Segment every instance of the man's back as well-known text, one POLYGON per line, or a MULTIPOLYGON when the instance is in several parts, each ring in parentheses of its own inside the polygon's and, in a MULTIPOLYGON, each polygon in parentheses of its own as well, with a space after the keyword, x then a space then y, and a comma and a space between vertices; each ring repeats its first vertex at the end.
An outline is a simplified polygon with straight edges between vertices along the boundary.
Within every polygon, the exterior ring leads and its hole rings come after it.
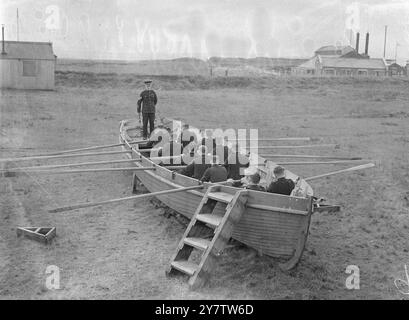
POLYGON ((206 158, 203 154, 203 156, 196 156, 194 160, 188 165, 184 169, 180 170, 180 173, 187 176, 197 179, 201 179, 203 176, 206 170, 211 166, 209 163, 208 158, 206 162, 206 158))
POLYGON ((199 179, 203 176, 206 171, 206 170, 210 168, 210 164, 200 163, 194 163, 194 171, 193 178, 198 179, 199 179))
POLYGON ((294 182, 290 179, 287 179, 283 177, 275 181, 270 184, 267 190, 267 192, 280 194, 285 195, 290 195, 295 186, 294 182))
POLYGON ((248 167, 249 163, 249 161, 247 157, 241 153, 231 152, 226 162, 226 167, 228 174, 228 178, 230 178, 234 180, 237 180, 241 178, 240 169, 243 168, 248 167))
POLYGON ((205 171, 201 180, 202 181, 215 183, 216 182, 226 181, 227 179, 227 172, 226 168, 220 165, 213 165, 213 166, 209 168, 205 171))
POLYGON ((200 156, 196 156, 193 162, 194 164, 194 171, 193 178, 200 179, 202 178, 207 169, 209 169, 211 166, 209 157, 208 157, 204 155, 200 156))

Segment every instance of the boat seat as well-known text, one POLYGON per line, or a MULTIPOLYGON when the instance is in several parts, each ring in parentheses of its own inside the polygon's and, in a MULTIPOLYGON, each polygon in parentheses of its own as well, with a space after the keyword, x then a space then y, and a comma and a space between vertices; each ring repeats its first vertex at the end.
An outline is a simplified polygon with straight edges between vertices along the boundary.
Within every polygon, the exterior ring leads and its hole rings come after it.
POLYGON ((210 192, 207 194, 208 198, 222 202, 227 203, 229 203, 233 200, 234 196, 234 195, 224 192, 210 192))

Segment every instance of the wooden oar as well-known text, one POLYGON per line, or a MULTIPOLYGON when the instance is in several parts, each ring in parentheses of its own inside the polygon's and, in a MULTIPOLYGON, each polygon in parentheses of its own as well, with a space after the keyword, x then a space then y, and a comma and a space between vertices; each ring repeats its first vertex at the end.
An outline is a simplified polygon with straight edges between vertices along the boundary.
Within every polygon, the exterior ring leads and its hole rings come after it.
POLYGON ((232 183, 232 184, 234 183, 241 182, 241 179, 235 180, 233 180, 229 181, 229 179, 227 180, 213 183, 209 183, 207 184, 216 185, 225 185, 227 183, 232 183))
POLYGON ((179 158, 183 156, 183 154, 175 156, 166 156, 158 157, 154 157, 148 158, 151 160, 155 160, 170 159, 175 159, 179 158))
POLYGON ((287 137, 285 138, 279 138, 261 139, 236 139, 234 140, 241 141, 311 141, 311 138, 309 137, 287 137))
POLYGON ((138 140, 140 141, 128 142, 130 144, 138 144, 147 143, 151 141, 149 140, 138 140))
POLYGON ((36 160, 50 159, 65 158, 75 157, 92 156, 97 156, 108 155, 117 154, 132 153, 132 151, 113 151, 109 152, 91 153, 84 153, 74 154, 62 155, 42 156, 23 157, 13 158, 0 159, 0 162, 6 162, 10 161, 13 162, 17 161, 36 160))
POLYGON ((182 169, 187 167, 187 165, 163 165, 163 167, 170 170, 175 169, 182 169))
POLYGON ((79 204, 72 205, 49 210, 49 212, 53 213, 66 211, 83 208, 90 207, 107 204, 110 204, 124 201, 133 200, 144 198, 169 194, 186 191, 190 190, 201 189, 205 186, 201 185, 196 185, 198 186, 185 187, 167 190, 134 196, 127 197, 108 200, 104 201, 87 203, 79 204))
POLYGON ((158 151, 161 149, 159 148, 153 148, 149 149, 138 149, 134 151, 141 152, 147 152, 158 151))
POLYGON ((69 167, 79 166, 98 165, 107 164, 124 163, 135 162, 139 162, 142 160, 138 159, 123 159, 125 160, 104 161, 91 162, 77 163, 68 164, 60 165, 52 165, 36 166, 24 167, 20 167, 5 169, 0 169, 0 172, 8 171, 12 170, 13 171, 19 170, 19 171, 36 169, 40 170, 41 169, 51 169, 69 167))
POLYGON ((286 146, 281 146, 277 145, 273 146, 266 146, 250 147, 246 149, 249 149, 291 149, 312 148, 318 148, 322 147, 329 148, 334 148, 338 145, 334 144, 323 144, 319 145, 306 145, 290 146, 284 145, 286 146))
MULTIPOLYGON (((43 154, 38 154, 33 156, 47 156, 65 154, 69 153, 73 153, 83 151, 95 150, 100 149, 115 147, 123 146, 126 144, 122 143, 118 143, 116 144, 102 145, 86 147, 82 148, 66 150, 59 151, 43 154)), ((139 140, 141 141, 129 142, 129 144, 139 144, 149 142, 149 140, 139 140)))
POLYGON ((59 151, 43 154, 39 154, 34 156, 47 156, 63 154, 72 153, 82 151, 86 151, 100 149, 114 147, 116 147, 124 145, 125 144, 119 143, 116 144, 104 145, 85 147, 84 148, 65 150, 59 151))
POLYGON ((62 174, 83 173, 100 172, 121 171, 137 171, 152 170, 156 170, 156 167, 125 167, 123 168, 105 168, 85 169, 63 170, 47 170, 43 169, 39 170, 32 169, 34 170, 25 170, 24 172, 20 171, 8 171, 9 174, 22 173, 26 172, 29 173, 34 173, 55 174, 62 174))
MULTIPOLYGON (((337 165, 350 164, 364 161, 368 161, 366 160, 342 160, 338 161, 315 161, 295 162, 281 162, 275 163, 278 165, 323 165, 337 165)), ((263 164, 258 164, 261 165, 263 164)))
MULTIPOLYGON (((66 150, 57 151, 48 153, 40 154, 33 155, 32 157, 36 157, 53 156, 61 154, 74 153, 74 152, 85 151, 101 149, 117 147, 120 147, 125 145, 125 143, 117 143, 113 144, 109 144, 97 146, 92 146, 83 148, 66 150)), ((149 142, 149 140, 141 140, 139 141, 129 142, 129 144, 139 144, 149 142)), ((33 148, 28 148, 31 149, 35 149, 33 148)))
POLYGON ((345 157, 329 156, 309 155, 292 155, 272 154, 259 154, 259 156, 266 158, 308 158, 325 159, 352 160, 362 160, 362 158, 358 157, 345 157))
POLYGON ((304 179, 304 180, 309 181, 317 179, 324 177, 331 176, 333 175, 342 173, 355 171, 365 169, 374 167, 376 165, 373 163, 368 163, 366 164, 357 166, 346 169, 341 170, 328 173, 310 177, 304 179))

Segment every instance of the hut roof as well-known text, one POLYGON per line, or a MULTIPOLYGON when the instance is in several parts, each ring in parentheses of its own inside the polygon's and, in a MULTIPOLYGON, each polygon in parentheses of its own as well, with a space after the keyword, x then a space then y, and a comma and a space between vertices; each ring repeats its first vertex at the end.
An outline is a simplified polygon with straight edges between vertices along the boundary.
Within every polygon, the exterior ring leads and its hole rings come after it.
POLYGON ((6 55, 0 54, 0 59, 16 59, 39 60, 55 60, 56 57, 53 52, 52 43, 46 42, 34 42, 12 41, 5 41, 5 49, 6 55))

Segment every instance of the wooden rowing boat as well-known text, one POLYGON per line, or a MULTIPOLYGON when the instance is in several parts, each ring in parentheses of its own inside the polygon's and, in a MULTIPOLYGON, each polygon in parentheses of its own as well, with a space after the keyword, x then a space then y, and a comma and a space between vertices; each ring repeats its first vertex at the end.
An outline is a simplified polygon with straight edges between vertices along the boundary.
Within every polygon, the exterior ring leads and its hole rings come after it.
MULTIPOLYGON (((242 243, 257 250, 261 254, 279 258, 284 258, 287 262, 280 264, 283 269, 290 269, 296 266, 302 255, 307 239, 311 217, 313 210, 312 189, 307 182, 302 181, 301 188, 304 196, 286 196, 258 191, 248 190, 248 197, 245 213, 234 227, 233 238, 242 243)), ((139 160, 132 163, 136 167, 149 167, 156 166, 156 170, 147 170, 135 171, 134 175, 151 192, 156 192, 176 188, 195 186, 199 184, 198 180, 177 173, 163 166, 159 166, 142 152, 143 145, 132 144, 133 141, 141 139, 139 122, 135 119, 130 120, 123 120, 120 125, 119 141, 125 151, 132 151, 126 154, 129 158, 139 160)), ((210 184, 204 183, 204 190, 192 190, 156 197, 162 202, 169 207, 190 219, 198 206, 210 184)), ((267 183, 271 177, 271 171, 276 165, 272 162, 267 162, 267 166, 256 168, 267 183)), ((296 181, 299 177, 286 169, 286 177, 296 181)), ((226 187, 229 193, 234 194, 243 189, 231 187, 226 187)), ((258 156, 257 163, 265 163, 264 159, 258 156)), ((216 207, 214 211, 222 211, 226 208, 216 207)))

